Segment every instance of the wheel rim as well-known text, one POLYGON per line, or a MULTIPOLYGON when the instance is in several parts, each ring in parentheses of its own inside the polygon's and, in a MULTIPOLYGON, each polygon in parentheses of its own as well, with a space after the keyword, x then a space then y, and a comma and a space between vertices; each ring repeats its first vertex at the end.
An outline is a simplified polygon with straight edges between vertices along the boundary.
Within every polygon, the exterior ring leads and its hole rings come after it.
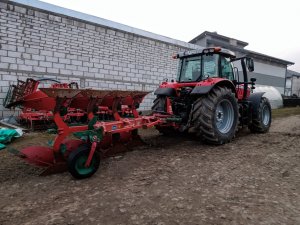
POLYGON ((234 113, 233 106, 229 100, 225 99, 218 103, 216 110, 215 116, 216 122, 216 126, 219 132, 224 134, 229 132, 231 129, 234 122, 234 113))
POLYGON ((265 126, 267 126, 269 124, 270 118, 270 111, 268 106, 266 105, 265 104, 262 110, 262 121, 265 126))
POLYGON ((92 159, 89 167, 85 167, 85 164, 87 160, 88 156, 86 155, 82 156, 80 156, 77 160, 75 166, 76 169, 78 173, 82 175, 86 175, 92 172, 93 172, 95 163, 95 161, 93 157, 92 159))

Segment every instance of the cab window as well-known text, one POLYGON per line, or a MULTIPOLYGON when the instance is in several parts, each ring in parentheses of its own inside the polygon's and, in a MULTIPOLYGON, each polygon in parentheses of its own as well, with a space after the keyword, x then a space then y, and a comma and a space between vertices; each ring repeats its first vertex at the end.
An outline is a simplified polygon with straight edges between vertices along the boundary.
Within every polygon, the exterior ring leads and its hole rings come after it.
POLYGON ((183 60, 181 67, 180 80, 180 82, 188 82, 195 81, 200 77, 201 73, 201 57, 199 56, 197 57, 187 58, 183 60))
POLYGON ((219 75, 218 67, 218 63, 219 55, 215 54, 211 55, 203 55, 203 77, 204 79, 210 77, 218 77, 219 75))
POLYGON ((229 58, 225 58, 224 56, 221 56, 221 77, 225 78, 229 80, 234 80, 234 75, 231 63, 229 58))

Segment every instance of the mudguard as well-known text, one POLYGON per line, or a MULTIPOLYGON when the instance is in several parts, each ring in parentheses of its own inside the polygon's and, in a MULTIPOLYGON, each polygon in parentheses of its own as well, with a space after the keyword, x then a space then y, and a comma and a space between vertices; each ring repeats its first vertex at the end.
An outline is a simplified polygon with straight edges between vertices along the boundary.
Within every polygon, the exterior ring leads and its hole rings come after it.
POLYGON ((206 83, 209 85, 197 86, 193 89, 191 93, 192 95, 207 94, 213 88, 217 85, 218 86, 226 86, 231 89, 232 89, 233 92, 236 93, 236 91, 235 87, 232 82, 231 82, 227 80, 220 80, 222 81, 213 82, 212 81, 211 86, 209 82, 206 83))
POLYGON ((169 96, 176 96, 176 92, 174 88, 157 88, 154 93, 154 95, 158 95, 169 96))
POLYGON ((259 92, 255 93, 250 94, 250 97, 249 95, 248 101, 250 101, 253 107, 253 114, 256 115, 256 113, 258 110, 262 96, 266 93, 264 92, 259 92))
POLYGON ((191 94, 205 94, 209 92, 214 86, 215 85, 210 85, 212 86, 197 86, 192 90, 191 94))

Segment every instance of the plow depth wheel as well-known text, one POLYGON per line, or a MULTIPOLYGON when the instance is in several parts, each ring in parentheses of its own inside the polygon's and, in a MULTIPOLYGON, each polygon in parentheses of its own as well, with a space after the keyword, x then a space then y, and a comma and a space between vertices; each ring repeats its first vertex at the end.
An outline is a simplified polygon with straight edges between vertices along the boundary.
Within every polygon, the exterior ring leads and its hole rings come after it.
POLYGON ((89 167, 86 167, 85 164, 88 158, 90 151, 90 146, 86 145, 80 145, 76 151, 71 152, 68 158, 68 170, 74 178, 78 179, 82 179, 90 177, 98 170, 100 163, 100 158, 97 152, 95 152, 92 159, 89 167))

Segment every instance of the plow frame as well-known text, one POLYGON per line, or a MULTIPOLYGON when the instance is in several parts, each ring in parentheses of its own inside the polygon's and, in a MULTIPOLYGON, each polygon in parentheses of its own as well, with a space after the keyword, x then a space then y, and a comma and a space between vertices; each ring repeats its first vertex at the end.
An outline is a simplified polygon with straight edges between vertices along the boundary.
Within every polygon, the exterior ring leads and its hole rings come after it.
MULTIPOLYGON (((86 178, 93 174, 94 170, 89 174, 81 175, 75 171, 78 162, 72 162, 79 159, 77 154, 87 153, 82 171, 86 168, 90 168, 94 163, 96 156, 107 157, 128 149, 125 147, 120 151, 119 146, 123 144, 127 145, 128 142, 134 142, 138 137, 137 130, 141 128, 145 129, 158 125, 166 120, 153 115, 147 116, 140 116, 137 108, 142 101, 144 97, 149 92, 137 91, 114 91, 83 89, 49 88, 40 88, 39 90, 43 93, 43 97, 27 99, 36 105, 35 101, 40 102, 45 105, 49 101, 52 105, 52 110, 50 110, 53 115, 53 120, 57 127, 57 133, 51 148, 39 147, 30 147, 21 151, 24 158, 28 155, 31 157, 28 161, 35 165, 50 166, 45 170, 54 171, 53 167, 62 163, 67 164, 70 172, 75 178, 86 178), (77 116, 83 113, 87 115, 88 123, 83 125, 77 125, 73 126, 67 123, 66 118, 67 114, 61 114, 67 109, 72 109, 74 113, 73 116, 77 116), (109 120, 99 120, 99 115, 105 115, 109 116, 109 120), (49 161, 43 162, 42 157, 37 156, 43 151, 44 157, 49 161), (79 139, 69 139, 71 135, 79 139), (34 162, 36 158, 38 162, 34 162), (52 102, 56 103, 53 106, 52 102)), ((48 175, 48 172, 43 173, 48 175)))
POLYGON ((168 115, 157 114, 145 116, 140 115, 137 109, 144 98, 149 92, 141 91, 79 89, 77 83, 72 82, 69 84, 50 79, 46 79, 36 80, 29 78, 24 82, 19 80, 17 85, 12 85, 5 100, 5 107, 9 108, 14 107, 19 107, 23 109, 23 119, 30 122, 32 129, 34 121, 41 120, 53 121, 57 127, 57 134, 50 147, 40 146, 32 146, 22 149, 17 155, 24 159, 31 164, 44 167, 49 167, 42 174, 52 173, 57 166, 64 168, 67 164, 70 173, 76 178, 85 178, 90 176, 97 170, 100 160, 97 156, 106 157, 128 150, 130 145, 135 142, 142 142, 138 134, 138 129, 145 129, 156 126, 177 126, 167 121, 167 117, 172 117, 172 112, 168 115), (49 88, 43 88, 39 86, 40 82, 45 80, 49 80, 55 83, 49 88), (76 119, 84 117, 85 124, 68 124, 72 117, 76 119), (81 171, 90 171, 86 174, 81 174, 77 167, 81 167, 81 171), (76 139, 69 138, 72 134, 76 139))
MULTIPOLYGON (((118 93, 123 93, 117 90, 115 94, 107 91, 105 95, 100 98, 94 94, 98 92, 95 90, 82 90, 67 96, 65 92, 70 92, 70 90, 61 90, 63 89, 52 90, 43 88, 41 90, 51 96, 56 98, 56 105, 53 114, 54 121, 57 126, 58 134, 54 140, 53 149, 54 153, 58 153, 65 138, 72 134, 88 130, 101 132, 102 140, 107 135, 125 132, 130 132, 137 129, 143 128, 145 129, 161 123, 161 120, 154 116, 140 116, 135 106, 136 104, 141 102, 144 96, 139 95, 135 97, 122 96, 118 96, 118 93), (88 100, 87 108, 86 110, 90 124, 77 126, 68 126, 68 125, 60 114, 60 109, 63 107, 67 107, 71 105, 72 101, 76 101, 76 97, 79 93, 83 94, 88 100), (93 110, 97 104, 100 104, 105 101, 107 96, 112 97, 111 112, 114 118, 114 121, 96 121, 97 114, 93 110), (123 118, 119 113, 118 107, 120 104, 124 104, 129 107, 133 117, 131 118, 123 118), (49 93, 50 90, 53 93, 49 93)), ((96 142, 101 144, 101 140, 99 138, 92 140, 88 140, 91 142, 96 142)), ((133 91, 126 94, 133 95, 133 91)))

